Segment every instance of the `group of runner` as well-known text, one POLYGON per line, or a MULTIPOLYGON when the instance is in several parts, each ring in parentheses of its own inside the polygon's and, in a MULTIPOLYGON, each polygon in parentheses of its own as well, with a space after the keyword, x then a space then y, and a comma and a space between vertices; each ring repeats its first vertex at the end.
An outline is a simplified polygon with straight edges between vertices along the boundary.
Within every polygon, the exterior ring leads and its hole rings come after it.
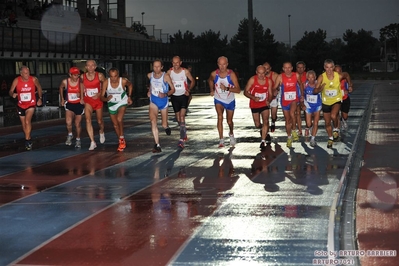
MULTIPOLYGON (((346 130, 350 101, 349 95, 353 89, 351 78, 347 72, 342 72, 342 68, 329 59, 324 61, 325 72, 318 76, 313 70, 306 72, 306 64, 300 60, 296 65, 297 72, 293 72, 292 62, 284 62, 282 69, 282 73, 278 74, 272 71, 269 62, 257 66, 255 75, 248 80, 244 90, 244 95, 250 99, 249 106, 251 110, 255 127, 260 129, 261 139, 260 148, 264 148, 271 140, 269 132, 274 132, 277 118, 277 110, 279 103, 283 112, 287 137, 287 147, 292 148, 292 141, 298 141, 302 133, 301 114, 304 110, 306 123, 305 136, 310 138, 310 146, 317 146, 315 138, 317 134, 320 114, 322 110, 328 137, 327 148, 332 148, 333 142, 340 139, 340 117, 342 117, 341 128, 346 130), (269 120, 271 112, 271 125, 269 128, 269 120)), ((218 115, 217 127, 219 132, 219 147, 224 147, 223 128, 223 113, 226 109, 227 123, 229 127, 230 145, 234 146, 236 142, 233 132, 234 128, 233 119, 235 104, 234 93, 240 93, 240 89, 234 72, 228 69, 228 59, 223 56, 218 59, 218 69, 212 73, 208 80, 211 96, 214 96, 215 109, 218 115)))
MULTIPOLYGON (((306 72, 306 64, 300 60, 296 65, 297 72, 293 72, 292 62, 284 62, 281 74, 273 72, 268 62, 256 67, 256 74, 249 79, 244 90, 244 95, 250 99, 249 103, 255 127, 260 129, 261 138, 260 149, 271 142, 270 132, 275 132, 278 104, 282 108, 287 136, 287 147, 292 148, 292 141, 298 141, 302 133, 301 111, 304 111, 306 124, 305 136, 310 136, 310 145, 315 146, 321 109, 322 110, 328 137, 327 147, 331 148, 334 141, 339 141, 340 123, 342 129, 347 129, 347 119, 351 101, 348 96, 354 89, 349 75, 331 60, 327 59, 324 63, 325 72, 317 77, 313 70, 306 72), (269 116, 272 122, 269 128, 269 116)), ((103 102, 107 103, 110 116, 119 141, 117 151, 123 151, 126 147, 123 119, 127 106, 132 104, 133 85, 127 78, 121 77, 117 68, 108 69, 109 78, 96 71, 97 65, 94 60, 87 60, 84 74, 78 67, 70 67, 69 77, 62 81, 59 88, 61 106, 66 108, 66 125, 68 133, 65 145, 72 145, 73 135, 72 130, 74 121, 76 131, 75 148, 81 148, 81 125, 82 115, 85 115, 87 132, 90 139, 89 151, 97 148, 92 123, 92 113, 95 112, 99 128, 100 144, 105 142, 103 114, 103 102)), ((162 126, 168 136, 171 132, 168 122, 169 95, 179 128, 180 135, 178 146, 183 149, 188 138, 185 118, 195 81, 188 69, 182 67, 182 62, 179 56, 173 56, 172 66, 167 72, 163 71, 163 63, 160 59, 153 61, 153 71, 147 74, 148 81, 149 115, 154 142, 153 152, 157 153, 162 151, 159 139, 158 124, 158 113, 161 113, 162 126)), ((217 119, 217 126, 219 137, 219 147, 225 147, 223 129, 224 112, 226 109, 226 119, 229 129, 230 147, 236 144, 233 119, 235 107, 235 93, 241 92, 237 76, 234 71, 228 69, 228 57, 220 56, 217 61, 218 68, 209 75, 208 82, 211 97, 213 95, 217 119)), ((25 146, 27 150, 32 149, 31 132, 31 120, 36 104, 41 106, 42 96, 42 88, 37 78, 30 75, 29 68, 23 65, 20 70, 20 76, 15 79, 9 91, 11 97, 18 98, 18 111, 25 136, 25 146), (36 100, 36 87, 38 96, 36 100)))
MULTIPOLYGON (((103 103, 107 102, 109 113, 116 133, 119 139, 118 151, 123 151, 126 146, 123 130, 123 118, 127 105, 132 104, 132 99, 133 85, 128 79, 119 77, 119 70, 115 68, 111 68, 108 72, 110 77, 107 80, 102 73, 96 71, 97 65, 94 60, 87 60, 85 66, 86 72, 82 73, 78 67, 71 67, 68 72, 69 77, 63 80, 59 87, 60 101, 60 105, 65 108, 65 116, 67 131, 68 132, 65 144, 69 146, 72 145, 73 137, 73 124, 74 122, 76 131, 75 148, 81 148, 81 124, 82 116, 85 115, 87 132, 90 139, 90 143, 89 150, 94 150, 97 146, 94 136, 94 132, 92 124, 92 115, 95 111, 97 121, 99 128, 99 137, 100 143, 104 143, 105 139, 103 113, 103 103)), ((31 135, 32 127, 31 121, 35 110, 36 105, 42 106, 42 88, 37 78, 30 75, 30 69, 26 66, 20 67, 20 76, 14 79, 9 91, 10 96, 18 99, 17 108, 25 138, 25 146, 26 150, 32 150, 32 145, 31 135), (36 99, 36 91, 38 95, 36 99)))
MULTIPOLYGON (((328 136, 328 141, 327 148, 332 148, 333 141, 339 141, 339 111, 347 116, 342 115, 343 119, 343 129, 347 129, 347 121, 350 104, 349 100, 345 103, 341 104, 344 99, 349 99, 348 95, 352 92, 353 86, 349 74, 342 71, 341 66, 336 66, 332 60, 328 59, 324 61, 324 68, 325 72, 317 77, 316 73, 312 70, 306 72, 306 64, 302 61, 297 62, 296 67, 297 72, 293 72, 293 65, 289 62, 284 62, 282 70, 284 71, 275 78, 273 88, 273 96, 276 100, 280 98, 280 104, 283 111, 287 136, 287 147, 292 148, 292 141, 298 141, 300 136, 302 136, 302 129, 301 112, 304 111, 306 127, 305 130, 305 136, 310 138, 310 145, 315 147, 316 143, 315 139, 318 129, 318 124, 320 117, 320 112, 322 109, 328 136), (330 127, 332 122, 334 127, 330 127)), ((263 66, 270 69, 270 65, 266 62, 263 66)), ((275 122, 276 117, 272 117, 272 123, 275 122)), ((269 106, 276 109, 275 105, 269 106)), ((261 147, 265 144, 261 143, 261 147)))
POLYGON ((94 150, 97 146, 94 136, 94 132, 92 124, 92 115, 95 111, 97 121, 99 128, 100 143, 104 143, 105 139, 103 113, 103 103, 107 102, 108 111, 119 142, 117 150, 122 152, 126 147, 126 142, 124 136, 124 130, 123 119, 127 106, 132 104, 132 99, 133 85, 128 79, 121 77, 117 68, 112 68, 108 70, 109 78, 105 78, 104 74, 96 71, 97 65, 94 60, 87 60, 85 66, 86 72, 82 73, 78 67, 71 67, 69 71, 69 78, 63 80, 60 85, 59 89, 60 97, 60 104, 65 107, 66 115, 66 122, 68 134, 65 144, 72 145, 73 134, 72 131, 72 121, 75 120, 76 136, 75 148, 81 148, 81 143, 80 136, 82 115, 85 114, 86 124, 86 128, 90 141, 89 150, 94 150))

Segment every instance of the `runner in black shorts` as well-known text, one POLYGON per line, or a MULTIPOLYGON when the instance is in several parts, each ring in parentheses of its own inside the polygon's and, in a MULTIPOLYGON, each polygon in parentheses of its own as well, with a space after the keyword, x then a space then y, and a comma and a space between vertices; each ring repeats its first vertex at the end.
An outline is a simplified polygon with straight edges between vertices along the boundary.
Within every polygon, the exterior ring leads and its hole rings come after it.
MULTIPOLYGON (((352 93, 353 89, 353 88, 348 82, 346 79, 342 79, 344 80, 341 80, 341 89, 343 97, 343 101, 342 102, 340 112, 341 110, 341 117, 340 122, 342 131, 343 130, 347 130, 348 126, 347 123, 348 115, 350 108, 350 103, 351 105, 350 98, 350 93, 352 93)), ((342 67, 336 64, 334 70, 339 73, 342 73, 342 67)))
POLYGON ((170 76, 174 85, 175 89, 174 93, 171 97, 171 101, 176 117, 178 123, 180 128, 180 138, 178 144, 179 148, 184 148, 184 144, 187 139, 186 127, 185 120, 186 112, 188 105, 190 91, 195 85, 195 81, 190 73, 187 69, 181 67, 182 62, 179 56, 173 56, 172 63, 173 67, 167 72, 170 76), (189 86, 187 80, 191 81, 189 86))
POLYGON ((81 133, 81 124, 82 116, 84 113, 84 106, 82 102, 81 96, 84 89, 82 80, 80 78, 80 69, 76 67, 71 67, 69 71, 69 78, 62 80, 62 81, 59 87, 60 98, 60 102, 61 106, 64 106, 66 111, 65 115, 66 125, 68 133, 65 143, 68 146, 72 145, 73 134, 72 131, 73 127, 72 122, 75 122, 76 133, 76 137, 75 148, 81 148, 81 141, 80 137, 81 133))

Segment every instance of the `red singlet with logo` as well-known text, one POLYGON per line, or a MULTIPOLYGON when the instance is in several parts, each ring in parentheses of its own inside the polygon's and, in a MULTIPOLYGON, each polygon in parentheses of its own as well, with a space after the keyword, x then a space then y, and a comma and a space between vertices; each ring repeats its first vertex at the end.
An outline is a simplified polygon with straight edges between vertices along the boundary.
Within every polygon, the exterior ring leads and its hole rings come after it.
POLYGON ((23 81, 22 77, 18 77, 18 80, 16 88, 18 96, 18 106, 23 109, 28 109, 29 107, 36 106, 36 98, 35 96, 36 88, 33 77, 29 76, 28 81, 23 81))

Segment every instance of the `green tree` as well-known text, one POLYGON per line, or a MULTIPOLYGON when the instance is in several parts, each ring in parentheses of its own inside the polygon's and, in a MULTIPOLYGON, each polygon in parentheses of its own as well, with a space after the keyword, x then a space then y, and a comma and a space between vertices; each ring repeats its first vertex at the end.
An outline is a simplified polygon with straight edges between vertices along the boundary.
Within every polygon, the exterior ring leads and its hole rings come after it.
POLYGON ((308 69, 313 69, 318 71, 322 68, 324 60, 327 59, 327 55, 329 50, 328 48, 328 44, 326 41, 326 31, 319 29, 316 31, 309 32, 305 31, 304 36, 293 46, 293 50, 295 54, 297 59, 305 62, 308 69))
POLYGON ((220 31, 216 32, 211 30, 206 31, 202 33, 196 37, 195 42, 197 47, 199 47, 202 62, 207 63, 215 63, 218 57, 226 54, 227 50, 227 35, 221 37, 220 31))
POLYGON ((351 65, 352 69, 357 70, 361 70, 363 65, 370 61, 376 61, 376 58, 379 58, 380 51, 380 44, 378 40, 372 36, 372 32, 362 29, 355 33, 353 30, 348 29, 343 35, 343 39, 346 43, 346 46, 344 48, 344 54, 345 58, 351 65))
MULTIPOLYGON (((386 41, 386 47, 387 53, 392 52, 396 53, 396 59, 399 65, 399 23, 393 23, 381 29, 380 30, 380 39, 379 39, 381 43, 385 43, 386 41)), ((385 53, 383 56, 385 57, 385 53)))
POLYGON ((334 60, 336 64, 340 64, 343 68, 344 66, 341 65, 346 65, 346 63, 344 55, 342 51, 343 51, 346 44, 344 42, 341 38, 334 38, 336 39, 332 39, 328 44, 329 48, 326 57, 334 60))
POLYGON ((196 37, 192 32, 187 30, 184 34, 179 30, 179 31, 171 36, 171 42, 181 45, 194 45, 196 37))
POLYGON ((148 34, 145 26, 138 22, 134 22, 131 27, 134 31, 143 35, 147 37, 145 38, 149 38, 149 35, 148 34))
MULTIPOLYGON (((266 61, 269 61, 270 63, 275 62, 278 56, 277 46, 278 46, 277 42, 274 39, 274 35, 268 27, 265 31, 260 22, 254 17, 253 24, 254 48, 255 62, 255 66, 262 64, 266 61)), ((239 24, 237 34, 234 35, 230 41, 231 51, 234 56, 235 63, 244 66, 248 66, 249 56, 249 48, 248 27, 249 21, 246 17, 245 19, 241 20, 239 24)))

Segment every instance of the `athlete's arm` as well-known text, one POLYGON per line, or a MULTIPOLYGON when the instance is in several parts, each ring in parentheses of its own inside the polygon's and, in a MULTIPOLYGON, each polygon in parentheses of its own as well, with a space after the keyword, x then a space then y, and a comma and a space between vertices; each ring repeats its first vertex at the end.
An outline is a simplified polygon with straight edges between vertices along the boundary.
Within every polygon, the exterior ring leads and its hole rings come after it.
POLYGON ((37 105, 40 106, 42 105, 42 89, 41 85, 36 77, 33 77, 33 80, 37 90, 38 94, 38 98, 37 105), (40 101, 40 105, 39 103, 40 101))
POLYGON ((300 95, 301 93, 300 101, 303 102, 304 100, 304 96, 303 83, 302 83, 300 75, 297 73, 296 72, 297 78, 297 82, 300 89, 300 95))
POLYGON ((81 85, 81 89, 80 94, 81 92, 80 102, 81 104, 85 104, 84 99, 85 88, 83 80, 84 80, 84 76, 82 76, 86 74, 85 73, 81 75, 81 80, 80 78, 81 85))
POLYGON ((270 103, 273 99, 273 92, 272 83, 271 79, 267 79, 269 84, 268 85, 268 94, 267 105, 269 106, 270 103))
POLYGON ((274 83, 276 83, 278 76, 279 75, 275 72, 273 72, 271 78, 272 78, 274 83))
POLYGON ((351 93, 353 92, 353 84, 351 80, 350 75, 346 72, 342 72, 340 75, 340 80, 345 79, 346 79, 346 80, 348 84, 348 92, 351 93))
POLYGON ((208 79, 208 83, 210 90, 210 95, 213 96, 214 96, 214 80, 216 76, 216 71, 212 71, 214 72, 211 72, 210 77, 208 79))
POLYGON ((188 89, 189 89, 190 92, 194 87, 195 85, 195 80, 192 76, 190 72, 190 70, 189 72, 186 68, 185 71, 185 73, 187 78, 191 81, 190 86, 188 89))
POLYGON ((241 90, 238 80, 237 75, 233 72, 235 71, 231 71, 230 76, 231 80, 233 83, 234 84, 233 87, 229 87, 228 90, 229 91, 235 93, 240 93, 241 91, 241 90))
POLYGON ((105 82, 107 80, 104 75, 103 73, 99 72, 98 73, 98 74, 100 82, 105 82))
POLYGON ((149 98, 151 94, 151 86, 150 81, 152 72, 151 72, 147 74, 147 86, 148 90, 147 95, 149 98))
MULTIPOLYGON (((251 88, 254 82, 254 77, 251 77, 248 81, 244 90, 244 95, 248 98, 256 101, 256 97, 250 93, 251 88)), ((258 99, 259 101, 259 98, 258 99)))
POLYGON ((16 87, 18 82, 18 78, 15 78, 13 81, 11 86, 9 92, 10 97, 15 98, 16 98, 18 94, 15 92, 14 91, 16 87))
POLYGON ((80 96, 80 102, 83 106, 84 104, 84 98, 83 100, 84 90, 85 88, 83 83, 81 79, 79 79, 80 94, 81 98, 80 96))
POLYGON ((128 87, 128 105, 131 105, 133 103, 132 98, 133 88, 133 84, 130 82, 131 81, 125 78, 123 78, 122 81, 123 87, 128 87))
POLYGON ((100 93, 100 97, 101 101, 107 102, 108 101, 112 98, 112 95, 108 95, 106 98, 105 95, 108 85, 108 80, 104 80, 106 81, 102 82, 101 92, 100 93))
POLYGON ((315 95, 321 92, 323 89, 325 85, 326 84, 321 82, 323 82, 323 78, 322 75, 319 75, 318 80, 317 78, 315 89, 313 90, 313 94, 315 95))
POLYGON ((277 91, 279 91, 279 86, 280 86, 282 81, 282 77, 281 74, 279 74, 276 79, 273 89, 273 96, 277 96, 277 91))
POLYGON ((66 79, 62 80, 62 81, 59 87, 60 101, 60 106, 64 106, 65 102, 64 95, 64 89, 66 89, 66 83, 67 79, 66 79))
POLYGON ((167 94, 166 95, 166 96, 170 96, 170 95, 174 94, 175 90, 174 84, 173 83, 169 74, 165 73, 164 77, 164 81, 168 83, 169 85, 169 90, 167 94))

